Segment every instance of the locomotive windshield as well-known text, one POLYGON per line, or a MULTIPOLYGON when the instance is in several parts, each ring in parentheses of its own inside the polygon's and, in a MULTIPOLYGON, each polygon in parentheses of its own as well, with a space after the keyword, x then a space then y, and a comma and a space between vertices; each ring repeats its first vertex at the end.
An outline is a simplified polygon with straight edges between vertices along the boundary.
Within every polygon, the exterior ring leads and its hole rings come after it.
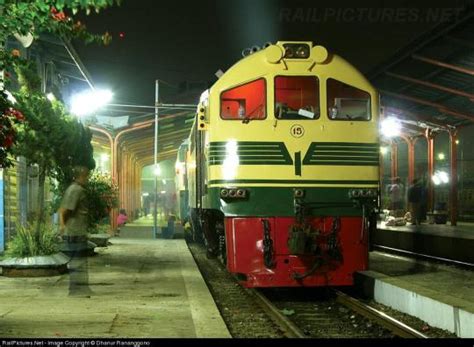
POLYGON ((275 117, 278 119, 318 119, 320 114, 319 107, 319 86, 318 79, 314 76, 277 76, 274 81, 275 87, 275 117))
POLYGON ((229 89, 221 93, 221 119, 238 120, 266 119, 266 87, 265 80, 262 78, 230 89, 229 89))
POLYGON ((366 121, 371 119, 370 104, 370 94, 362 90, 333 79, 328 79, 327 83, 328 109, 328 117, 332 120, 347 120, 366 121))

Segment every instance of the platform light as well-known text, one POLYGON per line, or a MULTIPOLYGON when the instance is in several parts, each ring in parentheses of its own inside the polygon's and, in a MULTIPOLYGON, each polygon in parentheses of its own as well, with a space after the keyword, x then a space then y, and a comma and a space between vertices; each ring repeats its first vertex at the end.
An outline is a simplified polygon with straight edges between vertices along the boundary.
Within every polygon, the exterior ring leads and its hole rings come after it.
POLYGON ((150 195, 148 194, 150 193, 146 192, 141 195, 144 197, 146 197, 150 195))
POLYGON ((52 102, 56 100, 56 98, 54 94, 50 92, 51 93, 47 93, 46 96, 48 100, 52 102))
POLYGON ((443 171, 436 171, 432 177, 432 180, 435 185, 438 185, 445 184, 449 183, 449 176, 447 172, 443 171))
POLYGON ((443 153, 438 153, 438 159, 440 160, 444 160, 445 158, 445 154, 443 153))
POLYGON ((457 145, 461 142, 459 140, 455 140, 455 142, 457 145))
POLYGON ((382 155, 386 155, 388 152, 388 147, 384 146, 381 146, 380 148, 380 152, 382 155))
POLYGON ((161 169, 159 165, 157 164, 154 169, 153 172, 155 176, 160 176, 161 172, 161 169))
POLYGON ((92 91, 88 90, 75 95, 72 99, 71 106, 71 112, 79 116, 83 116, 94 112, 111 101, 113 96, 112 92, 108 90, 96 90, 92 91))
POLYGON ((383 136, 388 137, 395 137, 400 135, 401 129, 401 125, 399 121, 395 118, 390 117, 385 119, 381 122, 381 126, 380 130, 383 136))

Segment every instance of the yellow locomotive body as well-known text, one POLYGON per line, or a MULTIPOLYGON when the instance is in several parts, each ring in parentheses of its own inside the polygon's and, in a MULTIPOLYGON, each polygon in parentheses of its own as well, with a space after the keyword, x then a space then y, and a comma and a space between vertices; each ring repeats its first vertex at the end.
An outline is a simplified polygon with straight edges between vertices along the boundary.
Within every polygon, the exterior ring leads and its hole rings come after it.
POLYGON ((237 274, 245 286, 307 286, 352 284, 353 272, 367 268, 368 232, 374 221, 369 221, 378 198, 379 174, 378 114, 379 109, 377 92, 360 72, 339 56, 328 53, 326 49, 308 42, 279 42, 242 59, 221 76, 211 88, 202 95, 193 129, 190 136, 187 163, 189 202, 194 231, 203 233, 210 253, 219 255, 232 273, 237 274))

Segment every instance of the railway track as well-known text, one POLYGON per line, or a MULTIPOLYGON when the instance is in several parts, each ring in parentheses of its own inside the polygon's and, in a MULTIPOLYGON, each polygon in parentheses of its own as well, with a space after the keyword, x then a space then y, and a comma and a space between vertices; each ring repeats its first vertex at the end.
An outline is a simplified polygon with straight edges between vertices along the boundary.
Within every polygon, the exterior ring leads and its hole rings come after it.
POLYGON ((391 338, 395 336, 406 337, 426 338, 426 336, 400 322, 344 293, 327 288, 275 289, 256 290, 243 288, 235 280, 221 265, 216 259, 207 259, 204 248, 192 243, 190 249, 209 287, 219 309, 233 337, 247 337, 327 338, 391 338))
POLYGON ((354 298, 340 291, 330 289, 317 299, 287 301, 287 294, 283 293, 283 297, 275 290, 265 295, 260 291, 254 290, 256 297, 260 299, 260 304, 277 324, 281 325, 288 337, 311 338, 371 338, 375 337, 386 338, 396 337, 413 338, 428 338, 424 334, 354 298))

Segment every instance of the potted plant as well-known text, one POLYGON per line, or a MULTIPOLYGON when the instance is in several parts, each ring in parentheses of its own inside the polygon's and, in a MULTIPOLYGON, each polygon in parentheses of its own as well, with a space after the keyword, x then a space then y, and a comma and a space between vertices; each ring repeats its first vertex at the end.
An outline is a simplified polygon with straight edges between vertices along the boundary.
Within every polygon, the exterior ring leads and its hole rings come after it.
POLYGON ((86 189, 86 193, 88 205, 88 231, 90 234, 90 239, 99 246, 106 246, 107 242, 110 237, 110 222, 106 222, 111 210, 118 207, 119 203, 118 194, 118 188, 112 181, 110 175, 97 171, 93 171, 90 177, 86 189))
POLYGON ((24 226, 17 225, 16 230, 16 234, 8 244, 5 255, 6 259, 0 262, 4 276, 47 276, 61 274, 67 272, 67 265, 69 258, 59 251, 60 238, 52 226, 42 224, 39 238, 36 237, 36 226, 28 224, 24 226))

